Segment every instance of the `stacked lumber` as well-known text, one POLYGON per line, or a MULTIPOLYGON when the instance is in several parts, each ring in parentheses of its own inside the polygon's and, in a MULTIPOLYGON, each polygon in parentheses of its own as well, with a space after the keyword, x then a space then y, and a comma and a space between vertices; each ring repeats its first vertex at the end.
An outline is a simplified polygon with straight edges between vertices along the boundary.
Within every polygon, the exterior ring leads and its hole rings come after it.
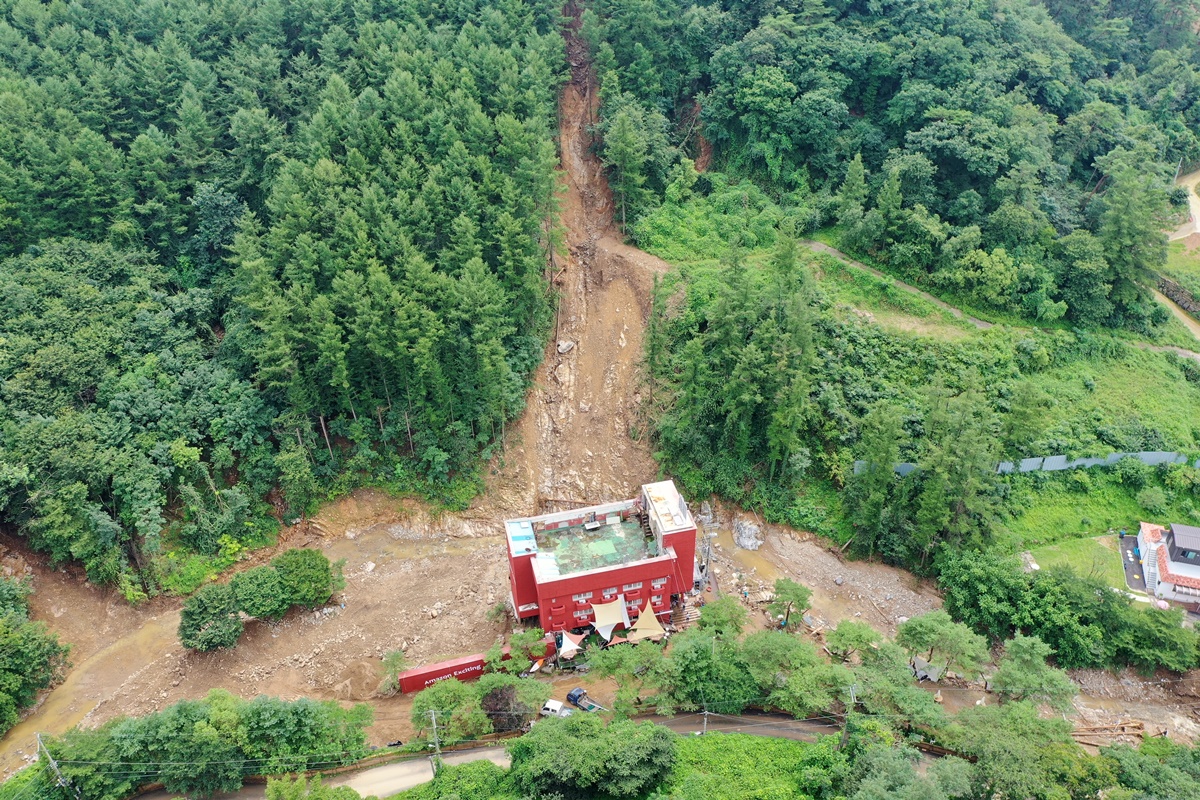
POLYGON ((1100 725, 1085 725, 1076 727, 1071 733, 1076 742, 1082 745, 1089 745, 1097 747, 1109 746, 1121 742, 1135 744, 1141 741, 1146 733, 1145 725, 1142 721, 1125 720, 1110 724, 1100 725))

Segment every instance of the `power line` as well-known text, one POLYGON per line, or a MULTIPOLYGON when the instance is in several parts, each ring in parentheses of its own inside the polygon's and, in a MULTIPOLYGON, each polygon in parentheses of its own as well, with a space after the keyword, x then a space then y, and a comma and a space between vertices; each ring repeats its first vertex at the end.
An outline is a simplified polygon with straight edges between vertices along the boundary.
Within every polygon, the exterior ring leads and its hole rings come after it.
POLYGON ((41 733, 36 733, 36 739, 39 753, 45 757, 50 767, 57 777, 58 786, 72 789, 77 799, 82 800, 81 792, 63 776, 58 766, 53 757, 43 744, 41 733))

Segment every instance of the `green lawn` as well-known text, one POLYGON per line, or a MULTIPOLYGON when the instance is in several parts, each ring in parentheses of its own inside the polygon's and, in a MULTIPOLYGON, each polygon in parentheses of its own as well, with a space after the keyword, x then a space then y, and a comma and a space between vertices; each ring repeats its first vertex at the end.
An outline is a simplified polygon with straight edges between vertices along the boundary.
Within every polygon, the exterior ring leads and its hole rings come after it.
POLYGON ((1126 588, 1123 566, 1117 546, 1117 538, 1114 534, 1091 538, 1077 539, 1034 549, 1031 553, 1036 563, 1043 569, 1056 566, 1069 566, 1078 574, 1097 577, 1106 584, 1118 588, 1126 588))
POLYGON ((1012 537, 1012 549, 1036 547, 1045 543, 1056 542, 1105 533, 1112 529, 1129 528, 1148 515, 1136 501, 1133 493, 1116 487, 1104 487, 1104 490, 1084 492, 1072 491, 1055 484, 1035 491, 1032 505, 1005 526, 1012 537))
POLYGON ((1167 263, 1162 272, 1196 295, 1200 295, 1200 250, 1187 251, 1182 242, 1173 242, 1169 246, 1167 263))

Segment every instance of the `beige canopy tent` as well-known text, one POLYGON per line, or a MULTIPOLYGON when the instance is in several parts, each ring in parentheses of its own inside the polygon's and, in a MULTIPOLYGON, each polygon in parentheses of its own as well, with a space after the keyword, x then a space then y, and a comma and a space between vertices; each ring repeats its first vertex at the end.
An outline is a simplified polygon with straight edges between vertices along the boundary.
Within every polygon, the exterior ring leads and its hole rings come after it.
POLYGON ((639 614, 637 619, 628 633, 628 639, 632 642, 637 642, 647 639, 658 642, 665 636, 666 632, 650 607, 649 602, 639 614))
POLYGON ((630 622, 623 595, 618 595, 616 599, 607 603, 591 603, 595 618, 592 624, 598 633, 607 641, 611 639, 613 631, 617 625, 622 625, 626 628, 630 628, 630 622))
POLYGON ((567 632, 562 632, 562 644, 558 651, 558 657, 562 660, 572 660, 581 648, 581 644, 586 635, 573 635, 567 632))

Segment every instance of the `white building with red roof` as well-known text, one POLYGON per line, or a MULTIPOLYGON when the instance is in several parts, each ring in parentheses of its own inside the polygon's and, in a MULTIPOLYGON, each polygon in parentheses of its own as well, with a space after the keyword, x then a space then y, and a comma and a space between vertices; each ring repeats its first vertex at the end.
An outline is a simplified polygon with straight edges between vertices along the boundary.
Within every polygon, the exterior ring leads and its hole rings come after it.
POLYGON ((1141 521, 1138 536, 1140 556, 1148 592, 1155 597, 1184 602, 1200 602, 1200 528, 1181 524, 1172 524, 1169 528, 1141 521))

